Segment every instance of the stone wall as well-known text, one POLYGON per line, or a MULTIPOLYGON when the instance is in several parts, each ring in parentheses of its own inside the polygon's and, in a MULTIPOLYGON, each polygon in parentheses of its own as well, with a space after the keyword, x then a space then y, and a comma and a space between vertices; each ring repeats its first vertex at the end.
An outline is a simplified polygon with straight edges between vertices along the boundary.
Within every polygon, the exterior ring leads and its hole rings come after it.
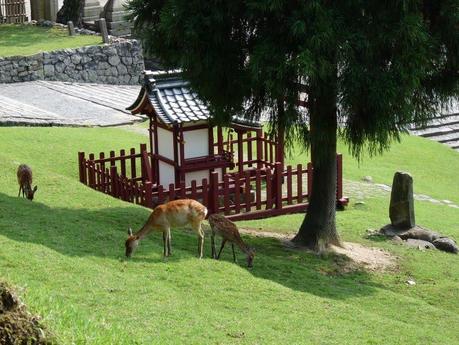
POLYGON ((110 84, 138 84, 140 75, 144 68, 144 61, 141 46, 137 40, 123 40, 107 45, 90 46, 74 49, 66 49, 41 53, 26 57, 20 56, 0 58, 0 83, 7 83, 40 80, 101 83, 110 84))

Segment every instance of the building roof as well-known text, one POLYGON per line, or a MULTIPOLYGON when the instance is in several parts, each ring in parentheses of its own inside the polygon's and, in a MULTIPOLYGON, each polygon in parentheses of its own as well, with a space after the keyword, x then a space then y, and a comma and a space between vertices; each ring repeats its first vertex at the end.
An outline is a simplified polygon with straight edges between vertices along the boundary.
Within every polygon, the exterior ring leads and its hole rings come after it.
MULTIPOLYGON (((190 89, 190 83, 182 79, 180 70, 174 70, 170 71, 144 71, 144 85, 136 101, 128 109, 134 114, 141 112, 146 100, 151 104, 160 120, 167 125, 186 123, 200 121, 208 121, 211 117, 211 113, 207 107, 194 91, 190 89)), ((252 123, 239 117, 235 117, 233 122, 243 124, 247 126, 260 127, 260 123, 252 123)))

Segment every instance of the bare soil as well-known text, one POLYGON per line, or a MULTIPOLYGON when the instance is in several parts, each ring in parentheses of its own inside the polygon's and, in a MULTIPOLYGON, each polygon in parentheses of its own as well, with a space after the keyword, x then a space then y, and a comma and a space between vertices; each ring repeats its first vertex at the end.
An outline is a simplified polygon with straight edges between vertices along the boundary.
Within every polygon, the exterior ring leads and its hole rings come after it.
MULTIPOLYGON (((343 247, 332 246, 330 250, 331 253, 346 257, 346 260, 338 260, 337 262, 340 267, 339 273, 343 273, 360 269, 371 271, 383 271, 396 269, 397 265, 397 260, 395 256, 388 252, 382 249, 373 247, 367 247, 361 244, 349 242, 343 242, 343 247)), ((277 239, 290 248, 300 249, 304 250, 304 248, 299 247, 291 242, 292 235, 288 234, 262 231, 251 229, 239 229, 242 234, 258 237, 267 237, 277 239)))

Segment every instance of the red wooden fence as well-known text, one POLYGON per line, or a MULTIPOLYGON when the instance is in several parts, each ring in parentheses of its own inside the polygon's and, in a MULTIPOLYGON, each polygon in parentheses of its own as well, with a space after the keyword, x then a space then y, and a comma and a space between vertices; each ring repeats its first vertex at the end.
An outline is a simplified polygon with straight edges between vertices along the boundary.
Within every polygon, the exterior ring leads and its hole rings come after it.
MULTIPOLYGON (((273 168, 267 167, 260 169, 250 169, 240 173, 225 174, 220 180, 217 172, 211 173, 209 180, 193 181, 186 187, 184 182, 178 185, 171 184, 167 186, 153 184, 153 171, 150 164, 151 155, 147 153, 145 145, 141 145, 140 152, 136 152, 134 148, 130 149, 130 153, 126 154, 125 150, 121 150, 118 157, 112 150, 107 158, 104 153, 100 153, 98 159, 91 153, 87 159, 82 151, 78 155, 80 181, 94 189, 120 199, 153 208, 170 200, 185 198, 195 199, 203 203, 209 210, 209 214, 216 213, 223 213, 229 218, 235 220, 255 219, 264 217, 305 211, 308 204, 308 196, 311 191, 313 166, 309 163, 305 169, 300 163, 297 167, 288 166, 284 170, 281 163, 273 162, 273 168)), ((337 200, 339 205, 345 205, 349 200, 342 195, 342 155, 337 155, 337 200)))

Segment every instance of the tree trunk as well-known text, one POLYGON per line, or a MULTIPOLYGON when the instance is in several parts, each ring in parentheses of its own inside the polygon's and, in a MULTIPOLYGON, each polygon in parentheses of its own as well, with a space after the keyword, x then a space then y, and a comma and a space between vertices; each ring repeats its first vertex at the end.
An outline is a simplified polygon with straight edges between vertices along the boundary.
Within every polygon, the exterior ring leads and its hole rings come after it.
POLYGON ((335 218, 336 206, 337 171, 336 157, 337 133, 336 82, 322 83, 316 86, 308 96, 310 120, 310 138, 311 160, 313 167, 313 173, 312 192, 310 196, 308 209, 304 220, 298 232, 293 241, 319 252, 323 250, 331 244, 340 245, 340 240, 336 228, 335 218))
POLYGON ((62 8, 58 11, 56 20, 58 23, 67 24, 68 21, 72 21, 75 27, 81 27, 83 23, 82 23, 85 0, 64 0, 62 8))

